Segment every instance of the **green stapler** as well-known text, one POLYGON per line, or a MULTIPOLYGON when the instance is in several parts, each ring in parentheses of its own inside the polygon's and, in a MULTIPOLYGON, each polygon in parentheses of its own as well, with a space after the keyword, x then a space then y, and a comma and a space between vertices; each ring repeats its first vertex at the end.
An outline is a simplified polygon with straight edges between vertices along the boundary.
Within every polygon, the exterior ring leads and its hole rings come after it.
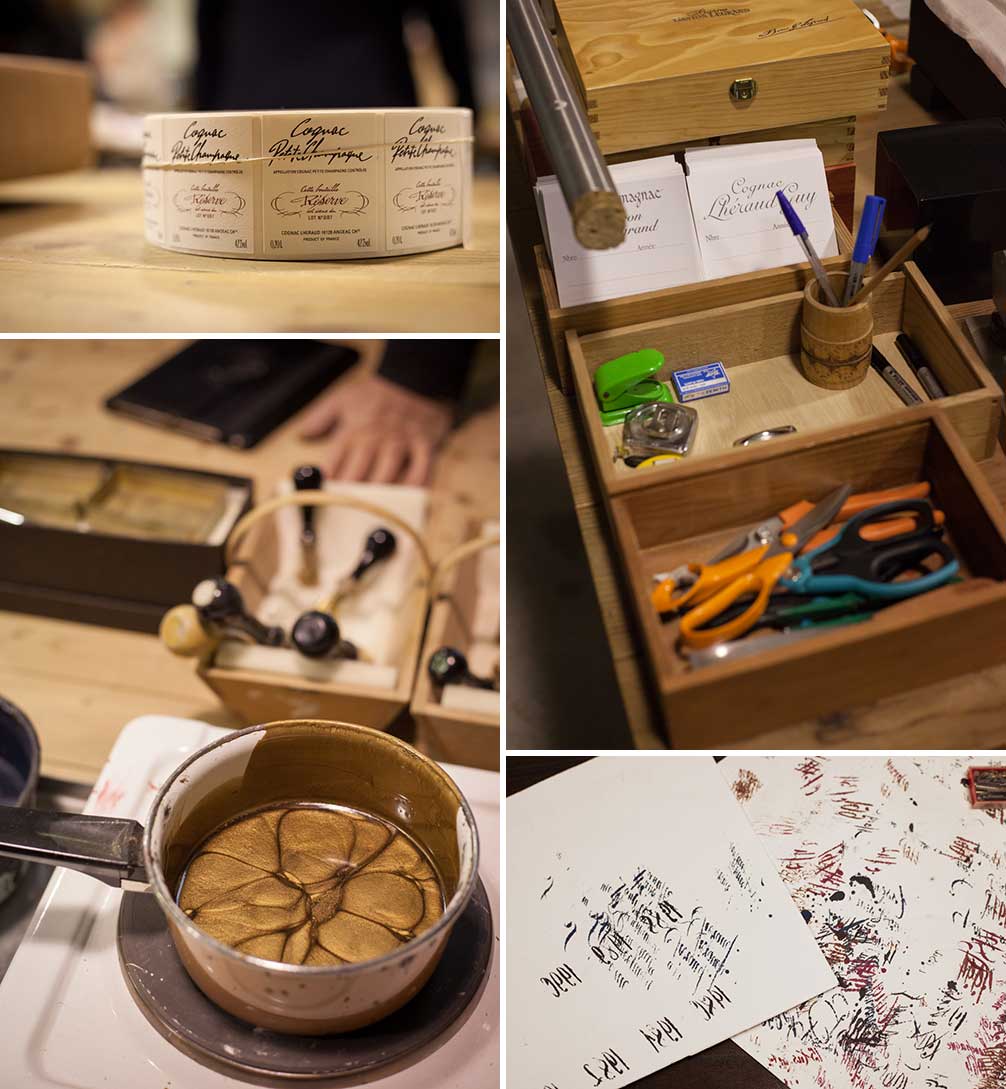
POLYGON ((665 383, 652 377, 665 364, 662 353, 654 349, 642 349, 606 362, 597 369, 594 376, 594 386, 602 422, 606 426, 622 423, 627 412, 634 407, 651 402, 673 402, 675 398, 665 383))

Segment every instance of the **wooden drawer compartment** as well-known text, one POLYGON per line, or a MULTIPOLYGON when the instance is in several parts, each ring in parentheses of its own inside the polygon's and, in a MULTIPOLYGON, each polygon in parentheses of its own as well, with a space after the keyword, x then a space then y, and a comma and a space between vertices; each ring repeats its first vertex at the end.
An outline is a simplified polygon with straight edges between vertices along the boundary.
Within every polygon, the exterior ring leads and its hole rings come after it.
POLYGON ((975 351, 915 265, 909 262, 874 292, 874 340, 892 364, 924 399, 926 394, 893 344, 898 331, 909 333, 949 395, 909 409, 872 369, 863 383, 850 390, 828 392, 803 378, 799 363, 800 319, 803 296, 800 291, 584 336, 572 331, 567 337, 580 412, 604 493, 615 495, 700 469, 707 458, 727 454, 742 461, 753 449, 733 448, 735 440, 760 430, 790 424, 799 428, 795 437, 771 439, 771 445, 799 443, 802 437, 824 429, 925 411, 926 405, 940 405, 973 458, 990 457, 997 438, 1003 395, 975 351), (692 403, 700 415, 694 448, 685 459, 635 471, 613 456, 621 437, 621 426, 602 427, 593 389, 593 373, 605 361, 642 348, 656 348, 664 354, 665 364, 657 377, 668 379, 672 371, 721 359, 731 380, 731 392, 692 403))
POLYGON ((692 749, 733 743, 766 731, 998 664, 1006 659, 1006 514, 942 410, 924 407, 896 419, 831 431, 751 451, 741 458, 709 458, 688 475, 667 474, 650 486, 625 492, 611 499, 611 515, 633 610, 637 617, 670 743, 692 749), (965 580, 891 606, 870 619, 747 658, 692 670, 675 648, 677 623, 663 623, 649 601, 653 574, 708 557, 742 531, 800 499, 821 499, 830 489, 848 481, 855 493, 890 488, 922 480, 931 482, 933 502, 946 514, 947 538, 956 551, 965 580))
POLYGON ((481 550, 465 558, 441 580, 432 605, 416 677, 410 713, 416 724, 416 740, 423 751, 434 758, 494 770, 499 770, 500 730, 500 699, 498 691, 452 686, 439 691, 431 680, 426 668, 432 654, 446 644, 463 652, 473 673, 489 677, 500 656, 499 633, 500 605, 499 580, 499 545, 481 550))
MULTIPOLYGON (((795 291, 802 291, 812 274, 809 263, 802 263, 699 282, 592 303, 566 307, 560 305, 553 269, 544 245, 534 246, 536 266, 541 288, 546 320, 556 363, 558 383, 563 392, 570 393, 573 387, 570 352, 567 341, 568 333, 574 331, 581 337, 603 331, 619 331, 626 326, 685 315, 747 301, 764 299, 795 291)), ((833 206, 839 255, 821 260, 828 272, 848 272, 852 242, 849 230, 833 206)))

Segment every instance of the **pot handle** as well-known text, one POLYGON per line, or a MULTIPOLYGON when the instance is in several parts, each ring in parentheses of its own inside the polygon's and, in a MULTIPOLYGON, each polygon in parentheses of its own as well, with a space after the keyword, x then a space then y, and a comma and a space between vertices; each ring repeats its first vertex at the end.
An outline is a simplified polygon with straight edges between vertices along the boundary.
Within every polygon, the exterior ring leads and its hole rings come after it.
POLYGON ((51 866, 60 866, 88 874, 111 886, 144 892, 149 886, 143 860, 142 842, 143 828, 137 821, 0 805, 0 855, 51 866))

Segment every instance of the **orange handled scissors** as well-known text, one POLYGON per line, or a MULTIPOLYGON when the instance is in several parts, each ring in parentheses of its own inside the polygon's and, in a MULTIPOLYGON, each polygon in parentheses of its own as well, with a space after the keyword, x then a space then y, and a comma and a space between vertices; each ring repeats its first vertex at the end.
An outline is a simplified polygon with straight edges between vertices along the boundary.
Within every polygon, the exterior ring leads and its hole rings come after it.
MULTIPOLYGON (((727 558, 770 541, 783 530, 790 527, 814 508, 814 504, 805 500, 794 504, 733 540, 704 565, 691 563, 654 576, 655 585, 651 597, 654 606, 660 614, 676 612, 700 602, 719 589, 710 579, 702 581, 701 576, 709 567, 719 564, 727 558)), ((931 488, 927 481, 916 484, 878 491, 850 495, 838 513, 835 521, 843 522, 870 508, 889 501, 928 498, 931 488)), ((868 527, 868 539, 881 539, 913 530, 914 522, 910 517, 874 523, 868 527)), ((803 546, 802 552, 821 545, 837 533, 840 527, 824 528, 803 546)), ((942 524, 943 512, 935 512, 936 524, 942 524)))
POLYGON ((851 486, 847 484, 834 490, 790 526, 781 528, 767 541, 727 559, 703 567, 694 585, 700 588, 692 598, 698 602, 681 621, 680 638, 683 643, 698 648, 737 638, 751 629, 765 610, 773 591, 805 544, 834 520, 851 493, 851 486), (751 604, 741 615, 715 627, 703 627, 723 613, 739 599, 749 594, 756 595, 751 604))

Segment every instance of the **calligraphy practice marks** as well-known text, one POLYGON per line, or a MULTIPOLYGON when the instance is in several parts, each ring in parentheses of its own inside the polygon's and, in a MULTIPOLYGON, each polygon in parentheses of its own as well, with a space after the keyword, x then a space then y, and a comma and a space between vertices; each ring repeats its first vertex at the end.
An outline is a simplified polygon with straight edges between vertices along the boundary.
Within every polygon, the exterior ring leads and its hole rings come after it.
POLYGON ((600 1086, 624 1086, 834 987, 836 979, 710 757, 597 758, 513 796, 508 800, 508 1084, 526 1089, 596 1089, 600 1086))
POLYGON ((1002 1089, 1006 1084, 1006 827, 1002 810, 971 810, 966 772, 975 759, 894 757, 728 757, 718 768, 778 866, 782 878, 838 978, 840 987, 737 1037, 736 1042, 792 1089, 1002 1089))

